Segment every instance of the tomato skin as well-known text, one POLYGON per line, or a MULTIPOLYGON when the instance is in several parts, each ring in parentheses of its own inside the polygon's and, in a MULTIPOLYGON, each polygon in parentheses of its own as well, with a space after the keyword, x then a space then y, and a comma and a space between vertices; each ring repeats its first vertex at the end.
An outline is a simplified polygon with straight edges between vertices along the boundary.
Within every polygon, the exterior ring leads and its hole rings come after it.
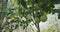
POLYGON ((47 20, 47 16, 46 15, 43 15, 40 17, 40 21, 45 22, 47 20))

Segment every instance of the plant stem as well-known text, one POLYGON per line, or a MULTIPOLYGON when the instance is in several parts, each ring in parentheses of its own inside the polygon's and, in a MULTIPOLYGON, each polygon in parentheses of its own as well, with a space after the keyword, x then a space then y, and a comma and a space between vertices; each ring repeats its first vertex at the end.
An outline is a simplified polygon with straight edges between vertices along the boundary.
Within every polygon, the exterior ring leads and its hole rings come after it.
POLYGON ((38 30, 37 32, 40 32, 39 23, 37 23, 35 24, 38 30))

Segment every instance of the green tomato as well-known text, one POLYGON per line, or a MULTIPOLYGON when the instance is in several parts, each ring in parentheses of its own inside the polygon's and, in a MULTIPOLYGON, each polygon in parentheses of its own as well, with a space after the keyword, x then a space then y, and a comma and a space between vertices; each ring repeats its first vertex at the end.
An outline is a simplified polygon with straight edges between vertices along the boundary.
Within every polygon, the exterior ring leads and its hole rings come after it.
POLYGON ((47 16, 46 15, 43 15, 40 17, 40 21, 45 22, 47 20, 47 16))
POLYGON ((35 18, 35 23, 39 23, 40 22, 39 18, 35 18))
POLYGON ((31 15, 28 14, 26 17, 28 21, 29 20, 31 19, 31 15))

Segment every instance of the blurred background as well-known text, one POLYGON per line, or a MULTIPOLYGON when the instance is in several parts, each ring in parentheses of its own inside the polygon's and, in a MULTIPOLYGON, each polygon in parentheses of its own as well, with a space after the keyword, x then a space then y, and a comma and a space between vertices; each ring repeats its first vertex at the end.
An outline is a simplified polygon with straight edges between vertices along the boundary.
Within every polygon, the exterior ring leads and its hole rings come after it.
POLYGON ((0 0, 0 32, 60 32, 60 0, 0 0))

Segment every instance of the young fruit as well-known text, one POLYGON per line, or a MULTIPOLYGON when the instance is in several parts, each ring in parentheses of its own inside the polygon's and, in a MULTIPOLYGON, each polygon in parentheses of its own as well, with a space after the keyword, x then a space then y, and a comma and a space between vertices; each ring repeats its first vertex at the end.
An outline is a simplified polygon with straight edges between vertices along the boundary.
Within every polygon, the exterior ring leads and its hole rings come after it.
POLYGON ((47 16, 46 15, 43 15, 40 17, 40 21, 45 22, 47 20, 47 16))

